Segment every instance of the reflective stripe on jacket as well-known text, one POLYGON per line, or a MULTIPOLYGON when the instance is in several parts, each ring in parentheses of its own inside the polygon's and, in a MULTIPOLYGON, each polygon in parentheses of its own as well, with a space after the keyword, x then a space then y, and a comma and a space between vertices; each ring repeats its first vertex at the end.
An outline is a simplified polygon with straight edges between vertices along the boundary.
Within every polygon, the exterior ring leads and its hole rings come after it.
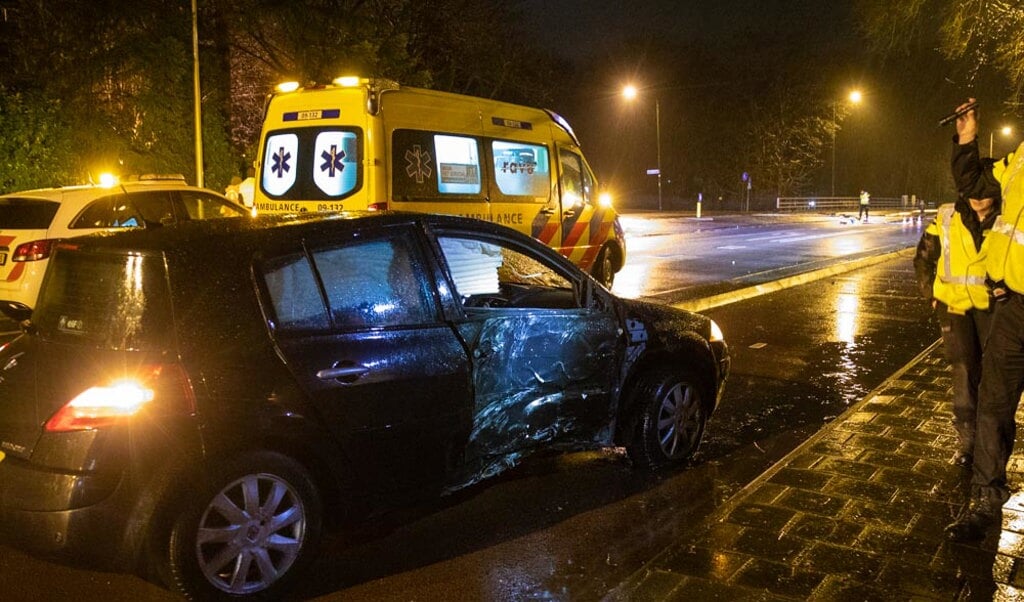
POLYGON ((990 278, 995 281, 1004 281, 1009 288, 1018 293, 1024 293, 1024 218, 1024 148, 1024 142, 1018 149, 993 165, 992 172, 1001 187, 1003 200, 1001 215, 997 219, 989 238, 987 268, 990 278))
POLYGON ((985 281, 986 269, 986 256, 991 235, 986 233, 980 249, 977 249, 971 233, 965 225, 952 203, 940 206, 935 220, 928 227, 925 233, 940 237, 941 249, 933 285, 933 296, 948 306, 950 312, 962 314, 971 309, 987 309, 989 305, 989 296, 985 281))

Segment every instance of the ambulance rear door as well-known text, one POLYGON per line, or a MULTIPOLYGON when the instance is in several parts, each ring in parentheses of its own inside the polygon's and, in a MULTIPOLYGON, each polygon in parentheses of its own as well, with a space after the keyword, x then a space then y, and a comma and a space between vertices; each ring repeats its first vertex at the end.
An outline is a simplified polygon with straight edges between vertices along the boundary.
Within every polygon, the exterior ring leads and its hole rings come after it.
POLYGON ((255 199, 256 210, 267 213, 321 211, 366 210, 368 201, 366 167, 372 165, 373 155, 366 152, 366 139, 372 124, 366 113, 366 92, 364 88, 328 88, 281 94, 271 100, 264 123, 258 165, 255 199))

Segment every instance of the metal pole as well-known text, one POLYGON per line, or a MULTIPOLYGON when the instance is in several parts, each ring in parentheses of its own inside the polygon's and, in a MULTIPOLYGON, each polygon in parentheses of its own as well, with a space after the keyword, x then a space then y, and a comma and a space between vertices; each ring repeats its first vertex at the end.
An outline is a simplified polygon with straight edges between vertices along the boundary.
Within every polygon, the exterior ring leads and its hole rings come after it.
POLYGON ((988 157, 993 157, 994 139, 994 129, 990 134, 990 144, 988 157))
POLYGON ((837 119, 837 110, 836 103, 833 101, 833 119, 832 142, 832 167, 831 190, 831 196, 835 198, 836 164, 836 131, 838 126, 837 119))
POLYGON ((658 172, 657 176, 658 194, 658 210, 663 211, 662 186, 662 176, 661 153, 660 130, 660 105, 658 99, 656 99, 656 134, 657 156, 657 166, 658 172))
POLYGON ((195 148, 196 184, 199 188, 204 186, 202 143, 201 101, 200 88, 199 59, 197 20, 197 0, 192 0, 191 4, 192 16, 192 35, 194 78, 194 116, 195 148))

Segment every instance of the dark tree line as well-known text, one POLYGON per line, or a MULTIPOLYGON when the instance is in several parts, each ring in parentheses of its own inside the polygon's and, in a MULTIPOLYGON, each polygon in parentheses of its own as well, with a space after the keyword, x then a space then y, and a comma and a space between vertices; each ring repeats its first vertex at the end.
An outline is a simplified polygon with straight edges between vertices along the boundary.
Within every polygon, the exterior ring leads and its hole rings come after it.
MULTIPOLYGON (((0 0, 0 153, 7 158, 0 179, 0 191, 87 181, 102 171, 121 173, 180 173, 195 182, 192 25, 190 0, 0 0)), ((514 43, 517 1, 437 0, 428 3, 405 0, 308 0, 300 3, 271 0, 198 0, 204 181, 212 188, 221 188, 251 162, 266 95, 279 81, 326 82, 343 73, 390 78, 402 82, 544 106, 550 97, 551 75, 563 68, 551 58, 514 43)))

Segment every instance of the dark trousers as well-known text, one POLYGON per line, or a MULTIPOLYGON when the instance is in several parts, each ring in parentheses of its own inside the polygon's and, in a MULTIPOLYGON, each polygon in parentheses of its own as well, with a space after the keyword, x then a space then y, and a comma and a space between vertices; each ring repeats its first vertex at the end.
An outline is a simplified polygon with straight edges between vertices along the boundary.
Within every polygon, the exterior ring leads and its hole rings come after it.
POLYGON ((1016 428, 1015 415, 1024 387, 1024 297, 1013 293, 1008 300, 997 303, 991 320, 991 327, 984 351, 978 410, 972 483, 978 493, 1001 504, 1010 499, 1007 485, 1006 467, 1014 445, 1016 428))
POLYGON ((972 310, 963 315, 949 313, 943 304, 939 304, 939 317, 944 347, 945 355, 952 368, 953 391, 952 408, 954 419, 954 426, 959 438, 959 451, 969 453, 974 451, 979 388, 982 372, 982 350, 989 331, 991 313, 986 311, 972 310))
POLYGON ((858 219, 864 219, 868 217, 869 205, 861 204, 860 206, 858 219))

